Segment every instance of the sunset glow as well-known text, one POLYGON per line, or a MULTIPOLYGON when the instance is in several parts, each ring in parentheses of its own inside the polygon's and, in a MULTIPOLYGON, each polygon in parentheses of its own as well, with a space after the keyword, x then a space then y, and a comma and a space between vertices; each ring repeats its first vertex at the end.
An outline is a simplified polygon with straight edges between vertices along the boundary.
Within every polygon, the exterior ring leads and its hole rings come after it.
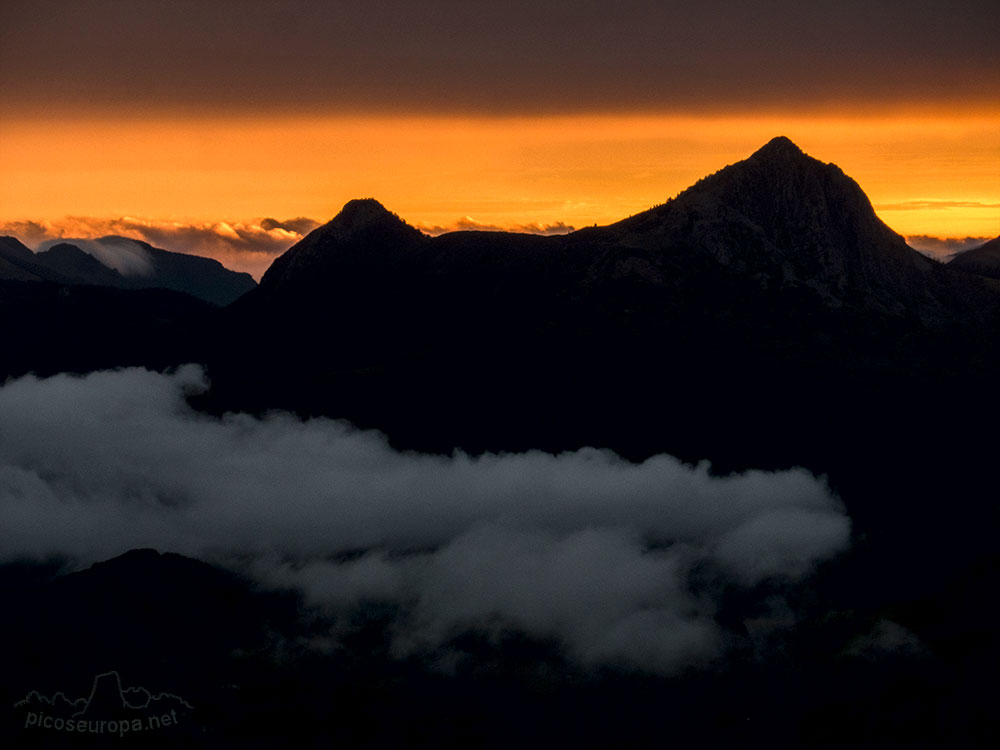
POLYGON ((563 223, 575 227, 613 222, 666 200, 707 174, 747 156, 776 133, 788 135, 810 155, 837 164, 861 184, 885 222, 903 235, 997 236, 1000 227, 1000 112, 961 117, 923 116, 892 118, 606 116, 514 117, 308 117, 249 120, 217 118, 79 119, 73 122, 26 120, 0 123, 0 201, 5 222, 31 220, 73 226, 67 217, 138 218, 148 222, 251 222, 262 217, 330 219, 350 198, 372 196, 425 232, 453 228, 466 216, 477 224, 514 229, 563 223))

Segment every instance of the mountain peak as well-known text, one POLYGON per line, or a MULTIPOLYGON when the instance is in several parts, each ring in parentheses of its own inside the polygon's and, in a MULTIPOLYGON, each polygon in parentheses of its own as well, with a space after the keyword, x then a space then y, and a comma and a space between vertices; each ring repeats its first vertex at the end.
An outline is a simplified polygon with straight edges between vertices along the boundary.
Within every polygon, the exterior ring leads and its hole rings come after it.
POLYGON ((386 214, 393 215, 377 199, 369 197, 367 198, 358 198, 349 200, 342 209, 341 213, 349 213, 365 211, 380 214, 386 214))
POLYGON ((410 228, 404 221, 384 207, 380 202, 373 198, 365 198, 349 200, 341 210, 327 226, 349 236, 374 229, 392 228, 397 230, 403 227, 410 228))
POLYGON ((770 159, 782 158, 784 159, 805 156, 804 152, 789 138, 782 135, 773 138, 753 154, 750 159, 770 159))
POLYGON ((747 158, 704 178, 670 202, 620 224, 630 243, 652 247, 667 243, 699 251, 730 269, 756 278, 766 286, 810 288, 832 305, 857 304, 902 314, 908 304, 920 305, 927 285, 922 277, 934 264, 906 246, 905 241, 881 222, 859 185, 834 164, 825 163, 808 155, 785 135, 773 138, 747 158))
POLYGON ((412 227, 373 198, 351 199, 332 220, 311 232, 277 259, 263 276, 260 286, 268 293, 279 288, 298 288, 301 284, 312 285, 326 276, 325 267, 350 259, 351 263, 363 265, 377 264, 384 273, 386 260, 405 253, 428 238, 417 229, 412 227))
POLYGON ((360 241, 367 245, 376 244, 403 244, 423 237, 421 232, 387 209, 375 198, 350 199, 333 219, 312 233, 336 242, 350 242, 360 241))

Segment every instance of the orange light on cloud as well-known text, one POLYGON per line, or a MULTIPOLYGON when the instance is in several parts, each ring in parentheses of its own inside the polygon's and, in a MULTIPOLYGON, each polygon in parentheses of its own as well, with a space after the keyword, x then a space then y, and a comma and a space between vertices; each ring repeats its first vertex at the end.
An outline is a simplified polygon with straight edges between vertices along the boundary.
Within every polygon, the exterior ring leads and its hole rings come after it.
POLYGON ((107 217, 135 216, 153 220, 180 220, 206 223, 303 216, 326 221, 351 197, 375 197, 412 224, 428 227, 453 225, 464 216, 494 226, 564 223, 578 227, 612 222, 664 201, 703 176, 747 156, 776 134, 786 134, 812 156, 836 163, 859 182, 885 222, 901 234, 1000 236, 1000 112, 954 115, 764 117, 587 116, 528 118, 480 117, 307 117, 252 120, 217 118, 107 120, 83 117, 70 121, 0 120, 0 221, 27 219, 57 221, 66 216, 107 217))

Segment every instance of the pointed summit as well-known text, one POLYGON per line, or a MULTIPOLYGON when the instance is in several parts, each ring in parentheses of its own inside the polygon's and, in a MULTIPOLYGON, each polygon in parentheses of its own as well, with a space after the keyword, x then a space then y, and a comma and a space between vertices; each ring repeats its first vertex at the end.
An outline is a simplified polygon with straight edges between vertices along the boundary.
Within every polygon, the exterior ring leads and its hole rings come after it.
POLYGON ((628 243, 651 247, 671 246, 709 257, 737 273, 756 277, 764 287, 808 287, 833 306, 849 304, 903 313, 908 305, 923 297, 924 275, 934 264, 905 245, 905 241, 878 218, 861 187, 835 165, 810 157, 785 135, 772 139, 750 156, 703 179, 666 204, 619 224, 628 243))
POLYGON ((399 217, 386 209, 380 202, 373 198, 365 198, 363 199, 353 199, 347 202, 341 210, 328 225, 346 234, 353 234, 373 227, 406 225, 399 217))
POLYGON ((398 216, 387 209, 375 198, 351 199, 330 222, 319 228, 314 232, 341 241, 347 241, 363 238, 370 240, 374 238, 391 239, 397 241, 421 235, 419 231, 409 225, 398 216))
POLYGON ((777 136, 764 145, 753 154, 749 159, 763 160, 786 159, 806 156, 804 152, 790 139, 785 136, 777 136))
POLYGON ((279 288, 292 289, 317 284, 330 275, 332 266, 346 263, 353 267, 371 267, 373 271, 383 272, 393 259, 406 256, 410 249, 427 239, 420 231, 408 224, 373 198, 350 200, 332 220, 314 230, 276 260, 262 278, 261 285, 267 294, 279 288))

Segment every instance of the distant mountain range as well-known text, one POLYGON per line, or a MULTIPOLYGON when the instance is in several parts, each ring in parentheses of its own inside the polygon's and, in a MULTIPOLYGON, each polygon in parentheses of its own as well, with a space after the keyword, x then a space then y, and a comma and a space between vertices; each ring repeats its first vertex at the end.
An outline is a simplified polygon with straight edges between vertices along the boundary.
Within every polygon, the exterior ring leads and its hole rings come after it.
POLYGON ((428 449, 504 450, 540 446, 556 450, 594 443, 638 456, 660 451, 744 463, 810 462, 859 425, 920 398, 931 385, 949 389, 952 379, 977 383, 996 356, 1000 296, 988 280, 956 272, 917 253, 878 219, 862 189, 838 168, 807 156, 787 138, 778 137, 747 159, 711 175, 666 203, 612 225, 547 237, 497 232, 457 232, 430 238, 370 199, 350 201, 332 221, 316 229, 274 262, 257 288, 225 310, 209 364, 215 386, 206 409, 288 408, 306 414, 342 416, 389 432, 402 443, 428 449), (753 429, 762 419, 774 424, 765 436, 753 429))
POLYGON ((61 284, 106 286, 122 289, 167 289, 186 293, 217 305, 227 305, 257 285, 249 274, 230 271, 215 260, 156 248, 144 242, 122 237, 109 236, 91 240, 63 240, 46 242, 37 254, 12 237, 0 237, 0 280, 45 281, 61 284))
POLYGON ((904 239, 880 222, 860 187, 837 167, 805 156, 787 137, 774 138, 747 160, 707 177, 665 204, 608 227, 588 229, 544 239, 506 233, 457 232, 433 238, 422 235, 372 199, 349 202, 335 219, 319 228, 276 260, 265 276, 256 299, 268 298, 275 305, 282 296, 296 296, 310 285, 342 284, 349 273, 352 285, 369 271, 378 277, 370 282, 378 288, 393 273, 426 272, 434 278, 463 273, 485 261, 489 269, 480 276, 493 277, 499 263, 506 274, 529 273, 533 276, 558 261, 558 271, 569 284, 573 269, 590 280, 623 274, 624 268, 597 268, 612 247, 617 262, 639 279, 642 273, 628 265, 640 257, 650 266, 647 281, 664 282, 666 278, 654 278, 653 266, 706 263, 747 276, 768 290, 802 289, 829 306, 877 310, 906 316, 916 304, 923 314, 930 298, 942 292, 934 286, 946 276, 932 273, 937 264, 908 247, 904 239))

